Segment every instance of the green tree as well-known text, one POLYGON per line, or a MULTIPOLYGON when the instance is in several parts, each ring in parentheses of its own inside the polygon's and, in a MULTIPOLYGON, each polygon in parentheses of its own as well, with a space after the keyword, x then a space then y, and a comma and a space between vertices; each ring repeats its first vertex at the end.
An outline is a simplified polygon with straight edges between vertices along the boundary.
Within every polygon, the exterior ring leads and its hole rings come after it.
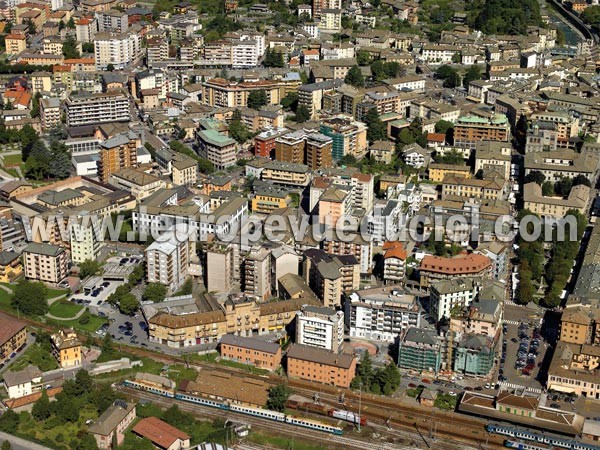
POLYGON ((241 115, 240 111, 236 109, 232 114, 232 118, 229 124, 229 134, 233 139, 242 144, 248 140, 252 136, 244 124, 241 119, 241 115))
POLYGON ((136 285, 140 283, 143 279, 145 273, 144 268, 145 267, 141 264, 135 266, 133 270, 128 279, 128 283, 132 285, 136 285))
POLYGON ((77 399, 62 392, 56 395, 56 401, 52 403, 52 408, 57 417, 63 422, 76 422, 79 417, 79 403, 77 399))
POLYGON ((525 176, 524 181, 525 184, 532 182, 534 182, 540 185, 542 185, 546 179, 545 175, 542 172, 538 171, 532 171, 527 175, 525 176))
POLYGON ((569 194, 571 190, 572 186, 572 179, 569 177, 561 177, 561 179, 555 183, 554 188, 554 190, 558 196, 567 197, 569 194))
POLYGON ((298 106, 298 93, 296 92, 289 92, 280 102, 283 108, 289 110, 296 111, 296 110, 298 106))
POLYGON ((70 36, 63 41, 63 45, 62 52, 65 59, 73 59, 80 58, 80 54, 77 46, 77 42, 74 37, 70 36))
POLYGON ((441 133, 446 134, 448 131, 454 127, 453 123, 442 119, 435 123, 435 132, 437 133, 441 133))
POLYGON ((372 143, 378 140, 383 140, 387 139, 387 130, 386 126, 381 119, 378 112, 376 108, 371 108, 367 113, 365 117, 365 122, 367 126, 367 138, 370 143, 372 143))
POLYGON ((95 260, 88 259, 79 264, 79 268, 80 270, 79 275, 81 279, 87 278, 92 275, 96 275, 100 270, 100 263, 95 260))
POLYGON ((586 23, 592 26, 596 31, 600 30, 600 6, 596 5, 590 5, 580 14, 580 18, 586 23))
POLYGON ((267 401, 266 406, 269 409, 282 412, 285 409, 287 400, 291 394, 290 390, 286 384, 279 384, 270 388, 267 401))
POLYGON ((369 52, 365 50, 359 49, 356 54, 356 56, 357 62, 359 66, 366 66, 370 64, 371 58, 371 57, 369 52))
POLYGON ((155 303, 161 302, 165 299, 167 292, 167 288, 165 285, 158 283, 149 283, 146 287, 144 291, 142 296, 143 300, 147 301, 151 301, 155 303))
POLYGON ((572 186, 574 187, 578 185, 586 185, 584 186, 592 187, 590 180, 587 177, 583 175, 578 175, 572 179, 572 186))
POLYGON ((106 68, 107 71, 110 72, 114 71, 115 69, 114 65, 111 63, 109 63, 106 68))
POLYGON ((256 90, 252 91, 248 94, 247 105, 249 108, 258 110, 263 106, 268 105, 268 99, 265 90, 259 89, 261 90, 256 90))
POLYGON ((34 96, 32 100, 32 106, 30 114, 31 118, 35 118, 39 117, 40 113, 40 101, 42 97, 41 93, 37 92, 34 96))
POLYGON ((34 418, 39 421, 45 420, 50 417, 51 413, 51 408, 49 399, 46 390, 43 390, 41 396, 34 404, 32 408, 31 413, 34 418))
POLYGON ((75 29, 75 23, 73 17, 72 18, 71 16, 66 25, 69 29, 75 29))
POLYGON ((0 447, 0 450, 12 450, 13 448, 11 444, 8 440, 5 440, 0 447))
POLYGON ((7 409, 0 417, 0 431, 11 433, 14 433, 15 430, 17 430, 20 420, 19 415, 12 409, 7 409))
POLYGON ((193 291, 193 282, 191 278, 188 278, 185 282, 177 292, 175 292, 174 296, 178 296, 191 295, 193 291))
POLYGON ((26 315, 43 315, 48 312, 47 289, 43 283, 39 282, 33 282, 26 280, 22 280, 16 285, 11 303, 13 307, 18 308, 20 312, 26 315))
POLYGON ((214 172, 214 166, 212 162, 204 158, 199 158, 198 163, 198 168, 201 173, 205 174, 209 174, 214 172))
POLYGON ((303 123, 309 120, 310 120, 310 112, 307 107, 307 106, 303 105, 299 105, 296 111, 295 117, 295 121, 298 123, 303 123))
MULTIPOLYGON (((91 434, 87 433, 85 433, 81 438, 76 450, 98 450, 98 446, 97 445, 96 440, 91 434)), ((112 447, 115 448, 117 447, 112 447)))
POLYGON ((353 66, 348 72, 345 77, 344 82, 358 88, 365 86, 365 82, 364 77, 361 70, 360 70, 359 66, 353 66))
POLYGON ((186 412, 180 410, 177 405, 173 405, 163 413, 163 420, 171 425, 186 428, 194 425, 194 419, 192 415, 186 412))
POLYGON ((132 315, 139 307, 139 302, 133 294, 129 293, 122 297, 119 303, 119 309, 121 313, 128 315, 132 315))
POLYGON ((463 87, 468 88, 470 82, 477 80, 480 80, 482 76, 480 67, 477 65, 472 65, 467 71, 463 79, 463 87))
POLYGON ((442 65, 436 70, 435 74, 437 78, 444 80, 443 86, 447 88, 452 88, 456 87, 460 85, 460 76, 455 69, 448 65, 442 65))
POLYGON ((35 23, 30 19, 29 18, 26 22, 28 34, 33 36, 37 34, 37 31, 35 23))
POLYGON ((525 145, 528 128, 528 122, 526 116, 523 114, 521 114, 517 122, 515 129, 515 137, 519 148, 524 149, 525 145))
POLYGON ((103 338, 101 347, 102 353, 107 354, 111 354, 114 352, 114 348, 112 338, 110 334, 111 333, 106 333, 106 334, 103 338))
POLYGON ((554 187, 553 183, 549 181, 545 181, 542 185, 542 195, 547 197, 554 196, 555 194, 554 187))
POLYGON ((85 53, 93 53, 95 52, 94 43, 92 42, 84 42, 86 43, 82 43, 82 51, 85 53))

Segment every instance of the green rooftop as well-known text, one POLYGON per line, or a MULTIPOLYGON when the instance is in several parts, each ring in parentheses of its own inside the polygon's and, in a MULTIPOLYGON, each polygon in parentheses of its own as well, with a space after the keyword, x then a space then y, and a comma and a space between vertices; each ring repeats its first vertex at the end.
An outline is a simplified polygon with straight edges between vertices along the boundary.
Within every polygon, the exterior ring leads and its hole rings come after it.
POLYGON ((203 141, 213 145, 221 147, 231 145, 235 145, 235 140, 232 139, 224 135, 213 129, 205 130, 197 132, 203 141))

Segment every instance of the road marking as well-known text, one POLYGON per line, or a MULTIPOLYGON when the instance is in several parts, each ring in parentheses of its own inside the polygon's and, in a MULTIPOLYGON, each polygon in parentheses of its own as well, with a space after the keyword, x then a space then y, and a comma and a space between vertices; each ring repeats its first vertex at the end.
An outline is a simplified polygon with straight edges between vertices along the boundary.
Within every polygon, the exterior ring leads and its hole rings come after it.
POLYGON ((529 387, 511 383, 501 382, 500 384, 502 388, 518 389, 516 390, 523 389, 530 392, 540 394, 543 392, 541 388, 537 388, 529 387))

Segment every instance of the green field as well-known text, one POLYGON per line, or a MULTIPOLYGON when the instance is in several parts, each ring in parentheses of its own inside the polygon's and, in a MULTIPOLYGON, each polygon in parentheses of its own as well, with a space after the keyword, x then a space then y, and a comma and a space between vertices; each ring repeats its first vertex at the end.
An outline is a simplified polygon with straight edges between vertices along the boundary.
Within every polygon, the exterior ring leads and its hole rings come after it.
POLYGON ((61 296, 61 295, 65 295, 69 294, 70 290, 60 289, 55 289, 47 288, 47 298, 50 299, 61 296))
POLYGON ((3 158, 5 167, 6 166, 12 166, 21 165, 23 164, 22 157, 20 154, 13 154, 9 155, 5 155, 3 158))
POLYGON ((202 355, 197 355, 193 354, 189 355, 189 361, 206 362, 213 363, 225 366, 239 369, 244 371, 258 375, 264 375, 269 374, 268 370, 259 368, 246 364, 240 363, 233 361, 222 359, 218 359, 218 355, 215 351, 214 353, 209 353, 202 355))
POLYGON ((58 365, 55 359, 51 353, 44 349, 38 344, 33 344, 25 351, 11 367, 11 370, 22 370, 30 364, 40 368, 40 370, 45 371, 57 369, 58 365))
POLYGON ((65 318, 72 318, 77 314, 85 307, 64 301, 56 301, 50 306, 49 311, 50 314, 56 317, 65 318))
MULTIPOLYGON (((77 330, 84 331, 90 333, 95 332, 101 326, 106 323, 106 319, 91 314, 87 310, 80 318, 72 320, 68 320, 60 321, 58 325, 62 327, 71 327, 77 330)), ((53 324, 58 321, 51 321, 53 324)))

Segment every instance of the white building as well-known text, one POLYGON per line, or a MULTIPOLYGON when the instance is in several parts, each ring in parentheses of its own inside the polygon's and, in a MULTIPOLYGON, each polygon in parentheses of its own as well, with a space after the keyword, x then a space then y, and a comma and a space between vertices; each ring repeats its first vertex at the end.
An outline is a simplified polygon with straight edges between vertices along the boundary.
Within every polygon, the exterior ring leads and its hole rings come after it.
POLYGON ((438 321, 445 317, 450 318, 454 308, 462 308, 470 305, 473 301, 482 287, 481 280, 470 278, 453 278, 451 279, 432 282, 430 286, 430 305, 429 312, 432 318, 438 321))
POLYGON ((102 231, 101 224, 102 218, 85 214, 80 214, 77 218, 77 222, 71 222, 69 230, 71 249, 71 258, 73 263, 79 264, 87 260, 96 260, 100 250, 104 243, 103 237, 101 235, 102 231))
POLYGON ((36 367, 29 365, 25 369, 18 371, 6 371, 3 375, 4 386, 10 399, 14 399, 23 397, 32 394, 34 390, 34 385, 41 383, 42 375, 41 371, 36 367))
POLYGON ((115 70, 123 69, 130 65, 137 63, 142 57, 141 37, 135 33, 97 33, 94 40, 96 69, 100 71, 105 70, 111 65, 115 70))
POLYGON ((232 67, 237 68, 247 68, 256 67, 258 64, 258 60, 259 56, 257 52, 257 45, 255 41, 251 40, 234 40, 231 44, 232 67))
POLYGON ((111 10, 105 11, 96 12, 96 18, 98 26, 98 31, 102 33, 104 32, 125 33, 128 29, 129 25, 128 21, 128 17, 126 13, 121 11, 115 10, 111 10))
POLYGON ((344 335, 344 313, 330 308, 305 305, 300 312, 297 313, 296 332, 296 343, 329 350, 337 352, 342 344, 344 335))
POLYGON ((421 313, 417 298, 413 295, 405 294, 400 286, 388 286, 352 292, 345 306, 345 317, 346 325, 350 331, 350 336, 353 337, 377 341, 393 342, 403 331, 411 327, 420 327, 421 313))
POLYGON ((65 102, 65 107, 67 115, 67 126, 71 127, 75 126, 88 125, 110 122, 128 121, 131 119, 130 108, 130 101, 126 94, 119 92, 108 92, 110 93, 70 95, 65 102))
POLYGON ((175 225, 160 236, 145 250, 147 281, 150 283, 159 283, 167 286, 171 291, 175 291, 185 283, 189 273, 189 267, 192 259, 195 258, 195 230, 183 225, 175 225))

